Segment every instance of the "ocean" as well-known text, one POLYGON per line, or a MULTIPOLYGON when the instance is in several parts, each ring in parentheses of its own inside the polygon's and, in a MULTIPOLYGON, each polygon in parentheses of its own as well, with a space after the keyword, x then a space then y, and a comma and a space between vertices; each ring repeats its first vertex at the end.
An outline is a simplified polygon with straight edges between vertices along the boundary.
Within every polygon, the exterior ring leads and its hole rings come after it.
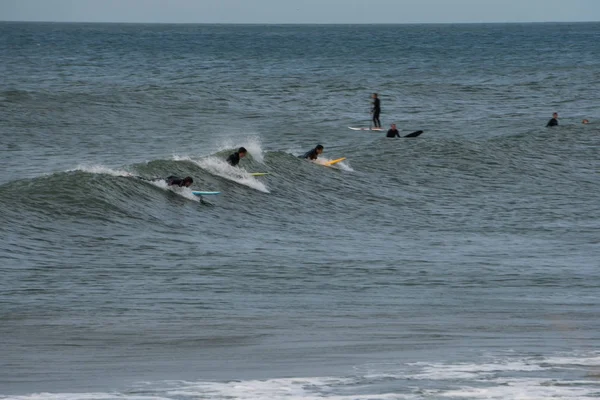
POLYGON ((600 23, 431 25, 191 25, 2 23, 0 31, 0 400, 92 400, 291 399, 295 400, 490 399, 591 399, 600 397, 600 23), (370 125, 371 93, 379 93, 384 128, 395 122, 404 134, 423 129, 419 138, 388 139, 383 132, 348 130, 370 125), (346 157, 335 169, 297 158, 318 144, 325 146, 320 161, 346 157), (161 179, 170 175, 194 177, 192 188, 169 187, 161 179), (235 169, 224 159, 242 145, 249 153, 235 169), (221 191, 219 196, 195 197, 190 190, 221 191), (560 126, 545 128, 554 111, 560 114, 560 126), (248 172, 269 172, 256 178, 248 172))

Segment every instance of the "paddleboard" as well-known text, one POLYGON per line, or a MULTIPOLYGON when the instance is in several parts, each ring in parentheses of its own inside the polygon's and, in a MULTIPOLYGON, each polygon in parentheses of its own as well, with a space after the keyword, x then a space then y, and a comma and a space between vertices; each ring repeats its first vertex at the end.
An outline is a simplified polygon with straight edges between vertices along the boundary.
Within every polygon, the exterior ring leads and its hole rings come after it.
POLYGON ((384 128, 375 128, 357 127, 349 127, 349 129, 357 131, 383 131, 386 129, 384 128))
POLYGON ((326 166, 331 166, 336 164, 342 161, 346 160, 346 157, 344 157, 334 160, 328 161, 324 163, 322 164, 326 166))
POLYGON ((222 192, 212 191, 192 191, 193 194, 197 196, 218 195, 222 192))
POLYGON ((268 173, 262 173, 256 172, 254 173, 250 173, 251 176, 264 176, 270 174, 268 173))

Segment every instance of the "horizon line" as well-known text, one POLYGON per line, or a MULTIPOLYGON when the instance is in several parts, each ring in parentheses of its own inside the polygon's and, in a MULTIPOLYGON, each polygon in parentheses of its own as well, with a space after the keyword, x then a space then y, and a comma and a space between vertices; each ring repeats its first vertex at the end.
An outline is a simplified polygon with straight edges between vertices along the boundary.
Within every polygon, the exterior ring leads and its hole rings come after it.
POLYGON ((552 21, 511 21, 465 22, 364 22, 334 22, 330 23, 324 22, 145 22, 139 21, 135 22, 121 21, 62 21, 40 20, 0 20, 0 23, 53 23, 58 24, 62 23, 67 24, 135 24, 158 25, 315 25, 409 25, 466 25, 499 24, 568 24, 579 23, 583 24, 590 23, 600 23, 600 21, 590 20, 552 21))

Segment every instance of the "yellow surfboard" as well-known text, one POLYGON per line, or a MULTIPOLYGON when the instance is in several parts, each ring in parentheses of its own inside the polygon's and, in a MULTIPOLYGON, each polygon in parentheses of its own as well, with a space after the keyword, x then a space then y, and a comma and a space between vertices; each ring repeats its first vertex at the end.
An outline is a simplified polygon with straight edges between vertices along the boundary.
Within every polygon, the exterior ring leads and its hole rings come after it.
POLYGON ((326 166, 331 166, 336 164, 342 161, 346 160, 346 157, 344 157, 334 160, 328 161, 324 163, 322 164, 326 166))

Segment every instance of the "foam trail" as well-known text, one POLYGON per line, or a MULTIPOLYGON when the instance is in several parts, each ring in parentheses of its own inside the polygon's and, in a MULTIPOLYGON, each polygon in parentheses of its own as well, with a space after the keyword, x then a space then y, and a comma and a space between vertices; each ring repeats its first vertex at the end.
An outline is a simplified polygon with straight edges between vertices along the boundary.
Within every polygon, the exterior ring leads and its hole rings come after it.
POLYGON ((344 161, 337 164, 337 165, 339 169, 349 172, 354 172, 354 169, 352 168, 347 160, 344 161))
POLYGON ((195 160, 189 157, 179 157, 177 156, 173 158, 178 161, 184 160, 192 162, 211 173, 265 193, 269 193, 269 191, 265 184, 249 174, 246 170, 229 165, 226 161, 215 157, 211 157, 195 160))

